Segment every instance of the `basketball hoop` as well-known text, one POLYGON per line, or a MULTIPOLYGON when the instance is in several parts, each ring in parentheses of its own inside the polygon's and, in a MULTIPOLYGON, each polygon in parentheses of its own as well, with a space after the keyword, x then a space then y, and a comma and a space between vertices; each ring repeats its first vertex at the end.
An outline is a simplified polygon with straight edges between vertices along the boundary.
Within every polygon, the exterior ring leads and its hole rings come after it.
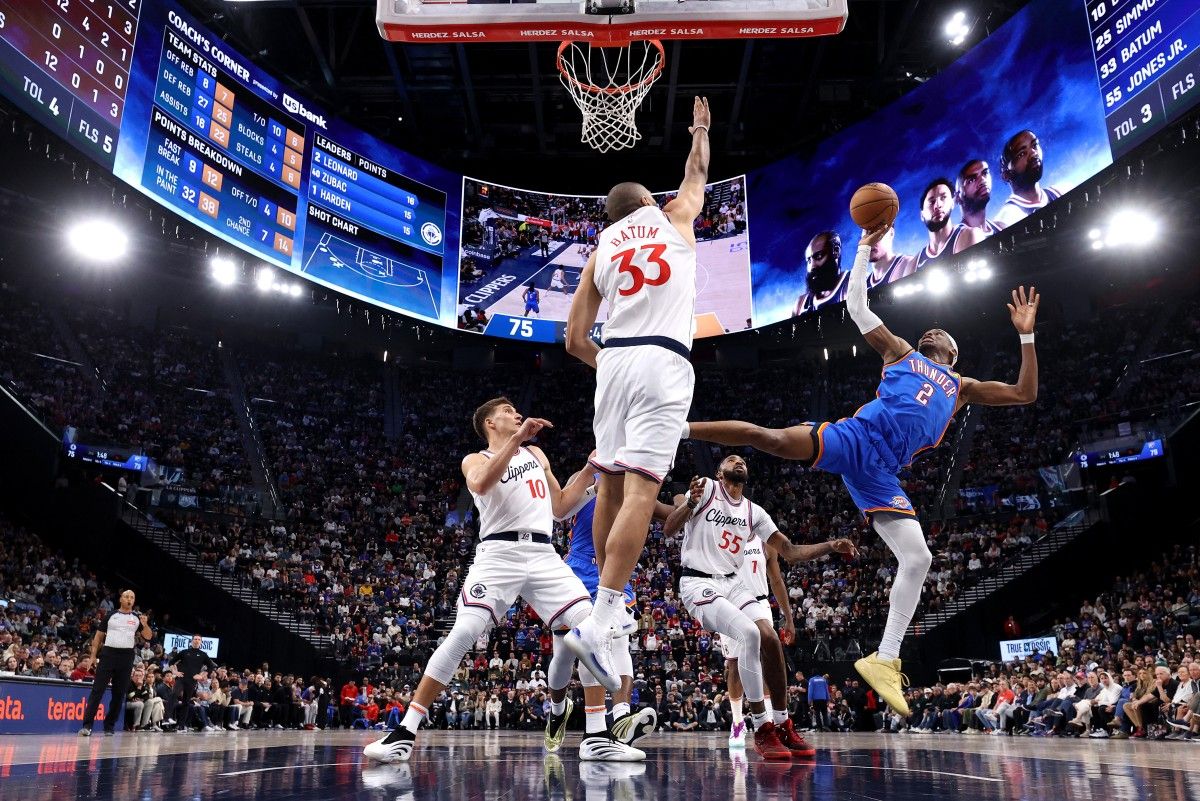
POLYGON ((637 128, 635 115, 645 97, 662 72, 666 53, 659 40, 647 39, 607 45, 565 41, 559 47, 557 61, 561 81, 568 90, 583 116, 581 140, 600 152, 630 148, 642 137, 637 128))

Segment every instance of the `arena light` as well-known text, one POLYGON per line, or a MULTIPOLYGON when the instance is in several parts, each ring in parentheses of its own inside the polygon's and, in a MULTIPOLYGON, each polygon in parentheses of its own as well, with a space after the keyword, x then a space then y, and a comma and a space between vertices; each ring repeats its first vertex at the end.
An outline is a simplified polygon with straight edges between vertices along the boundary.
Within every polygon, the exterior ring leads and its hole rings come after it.
POLYGON ((823 350, 824 360, 828 361, 829 359, 829 353, 828 348, 823 348, 823 350))
POLYGON ((261 292, 265 293, 271 291, 275 283, 274 272, 271 268, 263 266, 257 272, 255 278, 255 284, 257 289, 261 292))
POLYGON ((927 271, 925 281, 926 287, 931 294, 939 296, 946 294, 950 287, 950 279, 947 273, 939 268, 934 268, 927 271))
POLYGON ((970 32, 970 26, 967 21, 967 13, 961 10, 954 13, 946 22, 943 29, 949 43, 953 46, 961 46, 965 41, 970 32))
POLYGON ((894 297, 899 298, 903 298, 912 296, 921 293, 925 288, 922 283, 908 283, 899 285, 894 289, 894 297))
POLYGON ((1088 234, 1092 249, 1097 251, 1110 247, 1130 246, 1135 247, 1145 247, 1156 241, 1159 233, 1159 222, 1151 214, 1138 209, 1128 208, 1116 211, 1108 221, 1104 229, 1096 228, 1091 229, 1088 234))
POLYGON ((223 287, 233 286, 237 280, 237 266, 232 259, 221 257, 214 257, 210 262, 210 270, 212 277, 217 284, 223 287))
POLYGON ((967 262, 963 275, 964 281, 970 283, 984 282, 990 280, 993 274, 992 270, 985 259, 972 259, 967 262))
POLYGON ((299 283, 292 283, 288 289, 289 293, 292 297, 297 298, 301 296, 302 289, 299 283))
POLYGON ((93 219, 76 223, 67 230, 67 241, 72 250, 85 260, 100 263, 109 263, 122 258, 128 250, 128 236, 119 226, 109 220, 93 219))

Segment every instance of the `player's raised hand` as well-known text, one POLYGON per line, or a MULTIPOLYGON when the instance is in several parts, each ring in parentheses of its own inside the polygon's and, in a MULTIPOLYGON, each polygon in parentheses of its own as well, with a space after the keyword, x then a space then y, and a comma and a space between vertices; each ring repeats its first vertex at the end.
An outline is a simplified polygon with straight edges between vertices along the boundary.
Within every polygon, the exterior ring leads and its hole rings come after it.
POLYGON ((524 419, 517 433, 521 442, 524 442, 534 437, 544 428, 553 428, 553 424, 549 421, 544 419, 530 417, 524 419))
POLYGON ((884 236, 891 228, 891 224, 886 224, 870 229, 863 229, 859 244, 873 246, 882 240, 884 236))
POLYGON ((847 556, 852 559, 858 557, 858 551, 856 546, 851 540, 844 538, 840 538, 830 542, 830 546, 834 552, 847 556))
POLYGON ((689 134, 694 133, 697 128, 703 128, 708 131, 711 126, 711 115, 707 98, 705 97, 696 96, 694 100, 693 115, 693 125, 688 128, 689 134))
POLYGON ((1008 309, 1012 323, 1019 333, 1024 334, 1033 333, 1036 320, 1036 314, 1041 299, 1034 286, 1030 286, 1028 292, 1023 285, 1012 291, 1012 302, 1007 304, 1008 309))
POLYGON ((689 485, 688 500, 688 505, 693 507, 698 503, 704 492, 705 480, 701 477, 697 476, 693 476, 689 485))

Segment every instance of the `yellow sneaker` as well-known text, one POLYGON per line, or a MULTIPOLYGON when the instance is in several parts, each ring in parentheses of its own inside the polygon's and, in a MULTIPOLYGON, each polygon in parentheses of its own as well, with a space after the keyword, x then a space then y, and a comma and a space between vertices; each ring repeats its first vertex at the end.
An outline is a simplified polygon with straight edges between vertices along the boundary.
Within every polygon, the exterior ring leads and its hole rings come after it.
POLYGON ((562 715, 550 714, 547 719, 544 740, 546 750, 553 754, 558 751, 564 740, 567 728, 567 722, 573 710, 573 703, 569 695, 565 699, 565 709, 562 715))
POLYGON ((875 692, 879 698, 888 704, 897 713, 905 717, 910 716, 910 710, 903 693, 903 684, 907 684, 907 678, 900 672, 901 660, 897 658, 888 660, 879 657, 877 653, 872 654, 856 661, 855 666, 856 670, 875 692))

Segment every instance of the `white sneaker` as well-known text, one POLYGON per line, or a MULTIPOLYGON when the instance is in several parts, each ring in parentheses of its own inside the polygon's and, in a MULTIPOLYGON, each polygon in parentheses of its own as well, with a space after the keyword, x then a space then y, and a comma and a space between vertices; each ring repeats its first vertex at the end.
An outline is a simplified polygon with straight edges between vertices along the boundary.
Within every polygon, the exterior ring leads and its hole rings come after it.
POLYGON ((363 786, 369 789, 390 790, 397 792, 397 798, 412 797, 413 781, 410 765, 404 763, 394 764, 374 765, 362 768, 361 777, 363 786))
POLYGON ((744 720, 733 724, 728 739, 728 747, 733 748, 746 748, 746 732, 747 728, 744 720))
POLYGON ((402 726, 391 732, 385 737, 370 744, 364 748, 364 756, 371 760, 387 763, 408 761, 411 755, 416 735, 402 726))
POLYGON ((652 707, 647 707, 630 713, 614 721, 610 730, 616 738, 627 745, 631 745, 639 739, 650 734, 656 729, 658 720, 656 710, 652 707))
POLYGON ((646 753, 638 749, 624 744, 607 733, 587 735, 580 744, 579 755, 581 760, 588 761, 633 762, 646 760, 646 753))
POLYGON ((598 631, 593 618, 589 617, 568 632, 564 638, 564 643, 603 686, 611 692, 616 692, 620 689, 621 681, 614 667, 611 649, 612 639, 615 629, 598 631))
POLYGON ((1098 729, 1091 732, 1088 736, 1095 739, 1108 738, 1109 736, 1108 732, 1103 729, 1098 729))

